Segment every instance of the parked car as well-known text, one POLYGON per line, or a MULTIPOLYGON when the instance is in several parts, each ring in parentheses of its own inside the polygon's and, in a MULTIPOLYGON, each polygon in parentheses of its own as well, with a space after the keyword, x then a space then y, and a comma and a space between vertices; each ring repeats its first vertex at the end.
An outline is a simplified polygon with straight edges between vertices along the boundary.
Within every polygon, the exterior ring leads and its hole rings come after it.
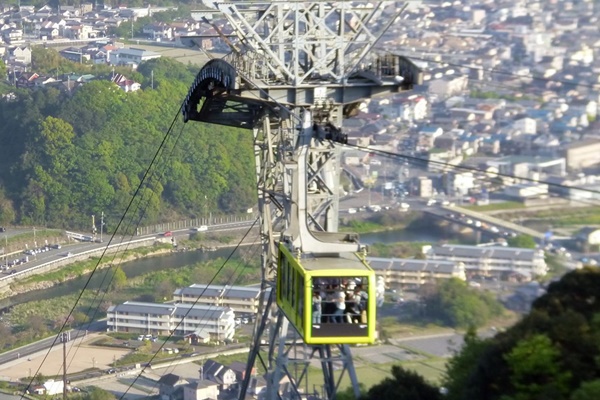
POLYGON ((173 235, 171 231, 167 231, 163 233, 163 236, 168 237, 172 236, 173 235))

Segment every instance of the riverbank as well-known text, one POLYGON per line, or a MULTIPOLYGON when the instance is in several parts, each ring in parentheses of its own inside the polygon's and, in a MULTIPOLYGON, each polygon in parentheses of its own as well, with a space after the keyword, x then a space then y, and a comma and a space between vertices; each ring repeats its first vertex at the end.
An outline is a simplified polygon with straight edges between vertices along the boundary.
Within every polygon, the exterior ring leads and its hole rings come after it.
POLYGON ((57 266, 56 270, 33 276, 27 277, 21 280, 17 279, 4 291, 0 295, 0 300, 16 295, 38 290, 48 289, 68 281, 73 280, 97 270, 105 269, 115 265, 123 264, 136 259, 163 255, 172 252, 168 249, 164 248, 159 248, 149 251, 145 248, 137 250, 128 250, 124 256, 106 262, 98 263, 99 258, 95 257, 91 257, 87 260, 72 263, 65 267, 57 266))
MULTIPOLYGON (((20 279, 15 279, 0 295, 1 300, 17 295, 40 290, 49 289, 67 282, 80 278, 93 272, 107 269, 114 266, 118 266, 133 261, 164 256, 175 252, 190 251, 215 251, 234 247, 239 241, 243 237, 243 233, 234 232, 226 235, 214 234, 209 237, 203 235, 191 234, 189 240, 182 240, 175 246, 155 241, 152 246, 129 250, 120 253, 118 257, 107 257, 107 261, 103 261, 98 257, 91 256, 83 261, 76 261, 65 266, 61 264, 51 271, 20 279)), ((257 242, 246 239, 240 246, 244 246, 257 242)), ((98 250, 99 255, 103 252, 103 248, 98 250)))

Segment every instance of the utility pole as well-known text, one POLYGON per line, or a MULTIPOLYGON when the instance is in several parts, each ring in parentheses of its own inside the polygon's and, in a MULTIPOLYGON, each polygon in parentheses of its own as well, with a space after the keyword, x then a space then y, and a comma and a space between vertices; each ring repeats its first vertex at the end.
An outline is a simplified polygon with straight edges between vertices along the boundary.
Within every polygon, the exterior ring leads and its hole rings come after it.
POLYGON ((92 215, 92 233, 95 241, 96 230, 97 231, 95 224, 95 215, 92 215))
POLYGON ((66 400, 67 398, 67 359, 66 344, 69 339, 70 335, 68 332, 63 332, 61 335, 61 339, 63 343, 63 399, 66 400))
POLYGON ((102 211, 101 215, 101 219, 100 234, 100 242, 104 241, 103 240, 103 236, 102 238, 103 233, 104 219, 104 214, 102 211))

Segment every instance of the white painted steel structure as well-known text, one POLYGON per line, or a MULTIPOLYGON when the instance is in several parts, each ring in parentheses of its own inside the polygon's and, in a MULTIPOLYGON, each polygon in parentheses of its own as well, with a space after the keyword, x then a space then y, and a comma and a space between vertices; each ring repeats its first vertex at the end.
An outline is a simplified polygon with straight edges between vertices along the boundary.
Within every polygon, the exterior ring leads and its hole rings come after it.
MULTIPOLYGON (((355 114, 362 101, 375 95, 409 90, 422 79, 420 70, 404 57, 375 53, 374 47, 390 25, 398 19, 403 7, 385 7, 393 3, 373 1, 273 1, 204 1, 211 12, 205 10, 192 13, 196 18, 212 25, 233 51, 222 59, 209 61, 200 71, 190 90, 183 107, 184 119, 251 129, 254 136, 259 208, 263 249, 261 299, 245 378, 238 397, 244 400, 249 386, 250 372, 258 361, 267 371, 267 399, 334 398, 342 378, 347 372, 358 398, 358 383, 349 347, 343 344, 307 346, 295 331, 288 332, 288 321, 280 310, 275 307, 274 290, 267 291, 275 286, 279 241, 287 243, 294 254, 336 254, 361 250, 357 236, 337 233, 339 192, 339 145, 346 143, 347 138, 341 130, 342 120, 355 114), (307 374, 311 359, 317 359, 323 369, 323 385, 317 389, 308 386, 307 374), (220 28, 222 19, 226 19, 229 29, 226 36, 220 28), (280 384, 284 379, 290 382, 284 390, 280 384), (219 19, 219 24, 213 23, 207 16, 219 19), (267 325, 269 334, 264 346, 267 325)), ((202 37, 181 38, 184 43, 200 47, 202 37)))

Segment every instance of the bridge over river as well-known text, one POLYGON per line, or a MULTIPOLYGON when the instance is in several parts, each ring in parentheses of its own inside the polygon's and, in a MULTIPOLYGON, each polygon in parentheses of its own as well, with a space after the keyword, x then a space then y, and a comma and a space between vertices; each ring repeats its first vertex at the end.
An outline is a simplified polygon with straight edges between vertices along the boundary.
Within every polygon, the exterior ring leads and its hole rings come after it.
MULTIPOLYGON (((525 234, 533 237, 539 241, 544 240, 545 233, 540 232, 533 229, 516 224, 512 222, 479 212, 465 208, 456 206, 442 206, 423 209, 423 212, 452 222, 453 223, 466 226, 476 231, 479 231, 494 235, 503 236, 503 232, 513 232, 517 234, 525 234), (475 221, 481 222, 481 226, 476 226, 475 221), (497 228, 498 232, 493 231, 493 227, 497 228), (461 213, 465 216, 461 218, 461 213), (471 219, 471 223, 466 222, 471 219)), ((553 236, 553 240, 564 240, 569 239, 569 237, 553 236)))

